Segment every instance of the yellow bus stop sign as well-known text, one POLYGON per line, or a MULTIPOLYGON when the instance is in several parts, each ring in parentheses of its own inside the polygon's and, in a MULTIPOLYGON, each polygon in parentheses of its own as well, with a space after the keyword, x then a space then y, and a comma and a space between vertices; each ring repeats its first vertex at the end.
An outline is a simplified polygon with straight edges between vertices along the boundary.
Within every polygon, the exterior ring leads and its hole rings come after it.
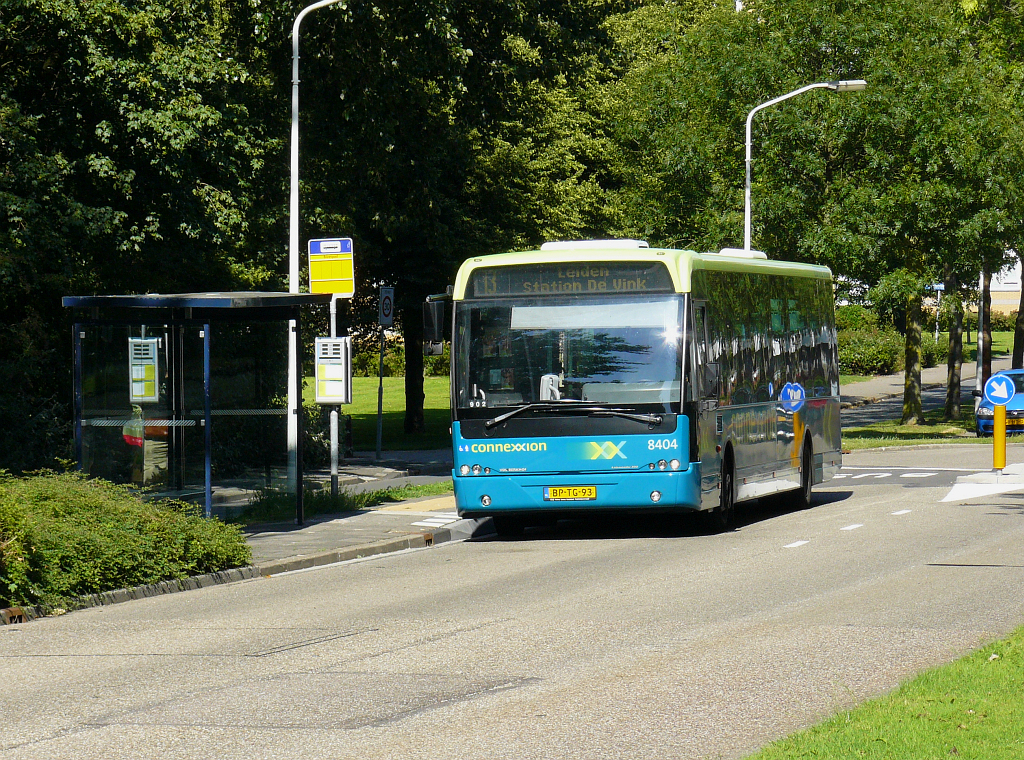
POLYGON ((347 299, 354 296, 354 267, 352 238, 341 238, 339 239, 320 239, 308 241, 310 293, 331 293, 347 299))

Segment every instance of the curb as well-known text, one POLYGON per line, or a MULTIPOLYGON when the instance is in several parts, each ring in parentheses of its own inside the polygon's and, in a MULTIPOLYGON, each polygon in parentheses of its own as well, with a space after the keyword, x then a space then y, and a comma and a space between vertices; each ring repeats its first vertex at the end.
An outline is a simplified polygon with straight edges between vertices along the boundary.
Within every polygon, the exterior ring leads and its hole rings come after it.
MULTIPOLYGON (((358 546, 315 554, 265 562, 207 574, 94 594, 79 598, 74 610, 120 603, 247 580, 266 578, 277 574, 411 549, 424 548, 466 539, 475 535, 480 521, 460 520, 459 522, 431 533, 419 533, 358 546)), ((0 626, 24 623, 46 616, 40 608, 30 607, 0 608, 0 626)))

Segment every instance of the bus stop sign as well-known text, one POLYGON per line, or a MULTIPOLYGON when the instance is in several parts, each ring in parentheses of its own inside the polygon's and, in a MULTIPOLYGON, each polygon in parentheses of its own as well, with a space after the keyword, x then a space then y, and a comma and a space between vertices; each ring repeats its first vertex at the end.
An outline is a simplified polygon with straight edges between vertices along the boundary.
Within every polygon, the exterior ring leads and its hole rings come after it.
POLYGON ((983 392, 985 399, 994 406, 1004 406, 1015 396, 1015 386, 1012 379, 1004 375, 994 374, 986 381, 983 392))

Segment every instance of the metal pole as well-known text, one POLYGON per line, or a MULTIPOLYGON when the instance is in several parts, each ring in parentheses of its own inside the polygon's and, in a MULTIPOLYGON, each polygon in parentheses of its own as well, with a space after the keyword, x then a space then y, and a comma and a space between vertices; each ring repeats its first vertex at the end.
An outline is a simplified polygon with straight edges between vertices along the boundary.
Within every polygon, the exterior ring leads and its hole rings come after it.
POLYGON ((982 271, 979 281, 978 321, 976 329, 976 343, 977 347, 976 360, 976 364, 975 401, 974 406, 976 415, 980 404, 981 394, 984 383, 987 378, 983 378, 983 342, 984 320, 984 271, 982 271))
POLYGON ((1005 468, 1006 462, 1006 405, 994 405, 993 434, 993 469, 1000 473, 1005 468))
MULTIPOLYGON (((342 0, 321 0, 306 7, 296 16, 292 30, 292 75, 290 169, 289 228, 289 270, 288 285, 290 293, 299 293, 299 47, 301 22, 307 14, 319 8, 336 3, 342 0)), ((298 378, 298 366, 297 326, 295 320, 289 320, 289 342, 287 412, 288 480, 294 483, 298 478, 298 413, 301 384, 298 378)), ((301 482, 297 487, 301 490, 301 482)))
POLYGON ((745 183, 744 202, 745 206, 744 219, 744 251, 751 251, 751 173, 752 147, 751 130, 753 117, 759 111, 810 90, 822 88, 838 92, 864 90, 867 83, 863 80, 844 80, 840 81, 819 82, 802 87, 754 107, 748 114, 746 121, 745 138, 745 183))
POLYGON ((379 371, 378 403, 377 422, 376 453, 376 458, 379 462, 381 458, 382 446, 382 419, 383 397, 383 364, 385 333, 383 325, 380 328, 380 348, 379 371))
MULTIPOLYGON (((331 478, 331 493, 333 499, 338 497, 338 465, 339 461, 338 452, 338 408, 331 408, 330 415, 330 456, 331 478)), ((332 294, 330 305, 330 338, 336 338, 337 294, 332 294)))

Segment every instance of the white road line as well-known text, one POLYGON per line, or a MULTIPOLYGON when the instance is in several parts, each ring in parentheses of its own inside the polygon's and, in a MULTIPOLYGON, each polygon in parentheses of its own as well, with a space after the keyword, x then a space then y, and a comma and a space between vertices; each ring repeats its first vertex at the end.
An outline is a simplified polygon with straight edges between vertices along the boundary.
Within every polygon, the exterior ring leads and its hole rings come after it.
POLYGON ((807 540, 800 540, 784 546, 783 548, 797 548, 804 545, 810 542, 807 540))
POLYGON ((428 527, 442 527, 457 521, 457 518, 429 518, 429 519, 412 523, 413 526, 428 527))
POLYGON ((833 479, 841 479, 849 477, 848 475, 842 474, 838 474, 833 476, 833 479))
POLYGON ((937 474, 936 472, 919 472, 915 473, 905 473, 900 475, 901 478, 925 478, 930 477, 937 474))
MULTIPOLYGON (((843 465, 843 470, 861 471, 870 470, 876 471, 882 468, 895 471, 902 470, 917 472, 921 471, 921 467, 885 466, 855 466, 843 465)), ((988 470, 976 468, 949 468, 933 467, 929 470, 936 472, 979 472, 988 470)))
POLYGON ((851 531, 865 526, 862 524, 853 524, 840 528, 841 531, 851 531))
POLYGON ((865 473, 867 474, 863 474, 852 476, 852 479, 858 479, 872 477, 873 473, 865 473))
POLYGON ((890 513, 892 516, 898 516, 908 514, 913 510, 905 509, 901 510, 890 513))

